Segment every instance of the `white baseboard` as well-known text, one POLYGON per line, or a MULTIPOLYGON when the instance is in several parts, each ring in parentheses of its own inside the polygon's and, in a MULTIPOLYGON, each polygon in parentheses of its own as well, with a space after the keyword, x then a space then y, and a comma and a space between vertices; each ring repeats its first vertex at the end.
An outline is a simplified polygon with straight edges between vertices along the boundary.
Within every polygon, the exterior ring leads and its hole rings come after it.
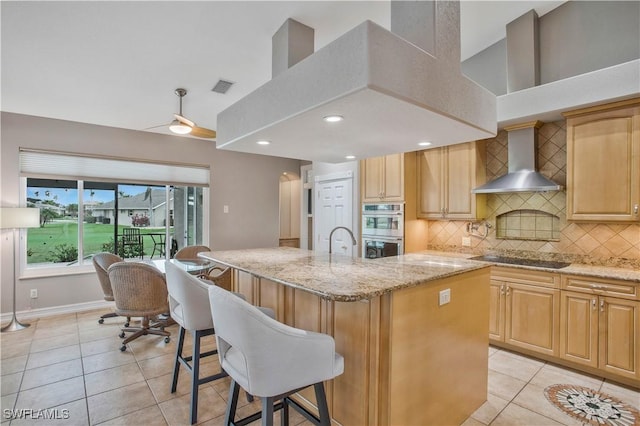
MULTIPOLYGON (((75 304, 56 306, 55 307, 41 308, 17 312, 16 316, 19 321, 24 320, 41 318, 65 314, 75 313, 99 309, 113 308, 115 303, 102 300, 100 301, 86 302, 75 304)), ((4 313, 0 316, 0 320, 4 323, 10 321, 12 317, 12 313, 4 313)))

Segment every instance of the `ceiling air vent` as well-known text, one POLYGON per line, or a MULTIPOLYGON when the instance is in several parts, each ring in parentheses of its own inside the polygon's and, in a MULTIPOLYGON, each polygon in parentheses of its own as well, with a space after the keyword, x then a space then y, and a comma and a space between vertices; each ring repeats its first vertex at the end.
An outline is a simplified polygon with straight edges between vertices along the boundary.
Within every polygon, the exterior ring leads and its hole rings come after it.
POLYGON ((229 81, 227 81, 220 79, 215 85, 212 90, 214 92, 218 93, 225 94, 234 83, 229 81))

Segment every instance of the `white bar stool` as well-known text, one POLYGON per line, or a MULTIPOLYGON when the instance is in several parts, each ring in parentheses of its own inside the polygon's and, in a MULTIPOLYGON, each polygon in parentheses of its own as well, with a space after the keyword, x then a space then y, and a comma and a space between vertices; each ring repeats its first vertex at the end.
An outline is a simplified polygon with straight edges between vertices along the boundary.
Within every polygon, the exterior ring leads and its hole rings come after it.
POLYGON ((330 419, 323 382, 341 375, 344 369, 344 358, 336 353, 334 339, 328 335, 294 328, 274 320, 257 308, 216 285, 208 288, 212 316, 216 326, 216 337, 220 364, 232 379, 224 425, 243 426, 262 417, 262 425, 272 426, 274 410, 282 409, 282 424, 288 423, 288 405, 293 406, 314 424, 330 426, 330 419), (235 420, 237 401, 240 386, 252 396, 261 398, 262 412, 239 420, 235 420), (319 410, 319 419, 288 398, 294 393, 309 386, 314 386, 319 410), (274 406, 279 399, 283 401, 274 406))

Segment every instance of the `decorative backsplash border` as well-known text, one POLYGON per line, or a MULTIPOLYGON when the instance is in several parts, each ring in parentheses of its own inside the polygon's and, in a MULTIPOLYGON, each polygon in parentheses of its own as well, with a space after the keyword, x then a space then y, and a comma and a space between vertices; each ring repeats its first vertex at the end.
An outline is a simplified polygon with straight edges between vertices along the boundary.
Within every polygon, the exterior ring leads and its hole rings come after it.
MULTIPOLYGON (((563 261, 593 265, 635 268, 640 268, 640 224, 594 223, 566 222, 566 192, 562 191, 542 193, 525 192, 508 194, 487 194, 487 222, 491 225, 487 236, 483 238, 472 234, 470 247, 462 247, 462 239, 469 236, 467 221, 428 221, 428 248, 432 250, 449 251, 458 251, 479 254, 490 253, 516 257, 563 261), (557 217, 558 237, 555 242, 553 237, 546 241, 505 238, 496 238, 497 218, 510 212, 519 210, 535 210, 557 217)), ((544 124, 538 131, 538 167, 540 172, 559 184, 566 186, 566 132, 564 120, 544 124)), ((507 172, 507 133, 501 130, 495 138, 487 139, 487 179, 491 180, 507 172)))

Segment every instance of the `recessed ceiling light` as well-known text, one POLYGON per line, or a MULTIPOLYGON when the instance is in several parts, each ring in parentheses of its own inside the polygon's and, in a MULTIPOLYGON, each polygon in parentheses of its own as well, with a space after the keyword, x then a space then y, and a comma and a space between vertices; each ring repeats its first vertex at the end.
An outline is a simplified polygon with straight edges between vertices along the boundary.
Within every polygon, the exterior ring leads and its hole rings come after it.
POLYGON ((357 158, 353 155, 346 155, 345 158, 351 160, 357 158))
POLYGON ((262 145, 269 145, 270 143, 270 141, 264 140, 260 140, 256 142, 257 144, 262 145))
POLYGON ((427 141, 423 141, 418 143, 419 146, 429 146, 433 143, 427 141))
POLYGON ((331 115, 323 117, 323 120, 327 122, 338 122, 343 120, 344 119, 342 116, 338 115, 331 115))

